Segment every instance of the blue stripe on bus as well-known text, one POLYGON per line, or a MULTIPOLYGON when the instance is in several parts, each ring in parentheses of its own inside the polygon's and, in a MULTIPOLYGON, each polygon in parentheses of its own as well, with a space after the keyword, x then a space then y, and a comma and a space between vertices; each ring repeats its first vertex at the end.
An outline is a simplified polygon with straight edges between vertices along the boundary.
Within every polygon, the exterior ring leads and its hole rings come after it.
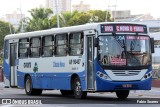
MULTIPOLYGON (((18 77, 17 80, 18 78, 18 86, 24 88, 24 78, 25 74, 29 74, 31 76, 33 85, 33 88, 46 89, 59 89, 70 90, 71 88, 71 83, 70 85, 71 81, 70 83, 71 79, 71 75, 74 73, 26 73, 18 71, 17 73, 18 77)), ((85 76, 82 76, 86 73, 84 71, 76 74, 79 76, 79 77, 81 81, 82 89, 83 90, 85 90, 86 85, 85 82, 86 84, 85 80, 85 76)))
POLYGON ((4 70, 4 77, 5 75, 6 79, 10 80, 9 79, 10 72, 9 74, 10 69, 8 68, 10 68, 8 63, 7 65, 7 63, 4 59, 3 67, 4 65, 3 70, 4 68, 3 72, 4 70))

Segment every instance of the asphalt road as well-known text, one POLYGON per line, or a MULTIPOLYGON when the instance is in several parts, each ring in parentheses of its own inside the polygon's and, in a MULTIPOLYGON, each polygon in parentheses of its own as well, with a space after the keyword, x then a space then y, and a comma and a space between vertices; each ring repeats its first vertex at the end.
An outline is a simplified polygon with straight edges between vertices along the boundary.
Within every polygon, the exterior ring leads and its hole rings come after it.
POLYGON ((3 98, 4 100, 8 99, 12 101, 12 104, 7 105, 5 104, 1 105, 2 107, 23 106, 20 104, 28 104, 29 101, 30 106, 44 106, 44 104, 48 106, 61 107, 88 107, 92 106, 96 107, 103 106, 117 107, 115 106, 122 107, 128 106, 131 107, 139 106, 144 107, 142 106, 149 107, 159 107, 160 105, 160 88, 152 88, 152 90, 148 91, 131 91, 129 96, 128 99, 122 101, 122 100, 117 99, 116 94, 114 93, 105 93, 107 92, 99 93, 88 93, 88 94, 87 98, 83 100, 77 99, 76 99, 72 96, 62 96, 59 90, 53 90, 47 91, 49 90, 44 90, 41 96, 30 96, 26 95, 24 89, 8 88, 4 88, 4 87, 3 83, 0 83, 0 103, 2 103, 3 98), (158 104, 155 102, 158 101, 158 104))

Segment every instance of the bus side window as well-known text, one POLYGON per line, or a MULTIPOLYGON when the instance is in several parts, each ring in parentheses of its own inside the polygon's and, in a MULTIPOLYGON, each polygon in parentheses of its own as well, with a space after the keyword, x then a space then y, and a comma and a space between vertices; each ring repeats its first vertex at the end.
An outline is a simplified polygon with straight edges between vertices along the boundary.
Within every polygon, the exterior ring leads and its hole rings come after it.
POLYGON ((83 33, 71 33, 69 37, 69 50, 70 48, 69 54, 74 56, 75 55, 79 55, 83 54, 83 40, 84 38, 83 33))
POLYGON ((27 58, 29 53, 28 50, 29 52, 28 48, 29 50, 29 39, 27 38, 23 38, 25 39, 20 39, 19 42, 19 48, 18 53, 19 51, 18 56, 20 58, 27 58))
POLYGON ((41 49, 41 38, 39 37, 34 37, 36 38, 31 38, 30 43, 30 56, 33 57, 40 57, 41 49))
POLYGON ((53 55, 54 51, 54 36, 45 36, 44 38, 43 36, 42 43, 42 48, 43 48, 42 52, 42 56, 47 57, 51 57, 53 55))
POLYGON ((66 56, 67 55, 67 51, 68 47, 67 49, 68 39, 68 35, 66 34, 59 34, 55 36, 55 55, 60 56, 66 56))
POLYGON ((9 41, 7 40, 5 41, 4 50, 4 59, 8 59, 8 53, 9 41))

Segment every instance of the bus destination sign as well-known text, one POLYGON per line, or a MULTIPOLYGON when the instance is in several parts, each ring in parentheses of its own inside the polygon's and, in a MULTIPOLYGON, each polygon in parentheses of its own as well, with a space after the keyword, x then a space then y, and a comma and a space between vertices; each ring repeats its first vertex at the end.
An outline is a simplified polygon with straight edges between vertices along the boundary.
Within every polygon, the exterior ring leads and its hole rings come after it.
POLYGON ((123 32, 130 33, 147 33, 147 27, 144 25, 130 24, 105 24, 101 25, 101 33, 108 33, 115 32, 119 33, 123 32))

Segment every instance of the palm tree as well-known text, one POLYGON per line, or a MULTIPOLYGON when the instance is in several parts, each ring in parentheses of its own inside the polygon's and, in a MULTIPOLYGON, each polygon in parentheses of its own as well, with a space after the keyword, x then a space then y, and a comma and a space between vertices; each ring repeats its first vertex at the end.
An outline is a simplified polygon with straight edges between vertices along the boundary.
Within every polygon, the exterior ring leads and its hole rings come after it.
POLYGON ((71 21, 74 16, 79 12, 77 11, 75 11, 73 12, 72 13, 70 12, 61 13, 60 16, 60 25, 63 27, 70 26, 69 22, 71 21))
POLYGON ((33 10, 29 11, 31 15, 31 18, 27 17, 28 18, 23 19, 25 30, 25 31, 29 32, 27 31, 33 31, 40 30, 49 29, 51 26, 50 20, 49 18, 52 13, 53 13, 51 9, 47 8, 48 9, 44 8, 34 8, 36 9, 31 9, 33 10))

